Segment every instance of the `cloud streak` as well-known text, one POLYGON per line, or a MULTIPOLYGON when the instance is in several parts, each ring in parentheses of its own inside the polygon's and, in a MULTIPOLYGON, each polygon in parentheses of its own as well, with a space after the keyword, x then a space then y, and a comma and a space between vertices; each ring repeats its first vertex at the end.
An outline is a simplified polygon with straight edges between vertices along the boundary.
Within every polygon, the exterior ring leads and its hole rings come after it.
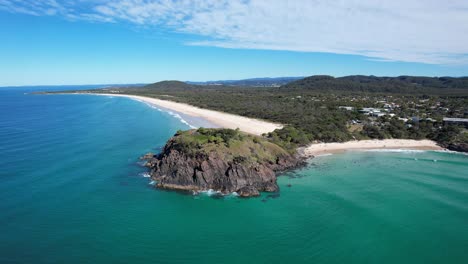
POLYGON ((468 2, 463 0, 417 0, 411 1, 395 0, 391 1, 365 0, 330 1, 314 0, 207 0, 203 1, 185 0, 162 0, 158 1, 140 0, 117 0, 113 1, 101 0, 59 1, 52 0, 38 1, 0 0, 0 10, 39 16, 62 16, 68 19, 131 23, 140 26, 149 26, 175 32, 199 36, 203 40, 190 42, 186 44, 231 48, 281 50, 308 52, 320 52, 359 55, 386 61, 419 62, 433 64, 468 64, 468 2))

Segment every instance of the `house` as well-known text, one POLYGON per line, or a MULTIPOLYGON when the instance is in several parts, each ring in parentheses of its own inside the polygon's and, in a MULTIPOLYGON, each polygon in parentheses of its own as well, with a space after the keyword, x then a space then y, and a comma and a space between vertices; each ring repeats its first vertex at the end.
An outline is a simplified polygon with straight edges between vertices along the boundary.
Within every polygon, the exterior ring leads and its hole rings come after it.
POLYGON ((376 113, 380 113, 381 111, 380 109, 374 108, 363 108, 358 111, 361 113, 367 114, 376 113))
POLYGON ((375 113, 370 114, 373 116, 380 117, 387 115, 386 114, 386 113, 377 112, 375 113))
POLYGON ((386 115, 386 113, 383 113, 381 109, 373 108, 363 108, 358 111, 363 114, 371 116, 380 117, 386 115))

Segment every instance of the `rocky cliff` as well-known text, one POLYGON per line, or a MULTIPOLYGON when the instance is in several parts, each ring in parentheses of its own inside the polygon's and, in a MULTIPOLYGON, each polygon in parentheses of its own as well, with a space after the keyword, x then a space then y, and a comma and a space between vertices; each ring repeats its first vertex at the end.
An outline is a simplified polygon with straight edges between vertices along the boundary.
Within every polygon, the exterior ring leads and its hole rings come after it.
POLYGON ((445 144, 447 145, 443 146, 450 150, 455 151, 468 153, 468 143, 459 142, 457 143, 445 144))
POLYGON ((199 129, 179 132, 167 142, 162 152, 148 160, 147 165, 151 170, 151 178, 156 181, 159 188, 197 191, 201 191, 210 189, 224 193, 237 192, 241 197, 258 196, 260 191, 275 192, 279 190, 276 180, 276 173, 298 167, 303 164, 303 160, 278 146, 260 137, 245 134, 235 130, 225 129, 199 129))

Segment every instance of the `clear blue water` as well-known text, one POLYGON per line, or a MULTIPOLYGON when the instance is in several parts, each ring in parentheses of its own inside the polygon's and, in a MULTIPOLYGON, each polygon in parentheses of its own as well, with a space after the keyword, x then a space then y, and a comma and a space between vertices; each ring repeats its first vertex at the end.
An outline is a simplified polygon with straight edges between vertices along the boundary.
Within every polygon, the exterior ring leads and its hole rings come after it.
POLYGON ((196 196, 154 189, 144 176, 145 169, 138 164, 138 157, 149 151, 157 152, 174 132, 188 127, 169 114, 155 110, 142 103, 123 98, 110 98, 102 96, 68 95, 36 95, 24 94, 32 90, 63 89, 68 87, 0 88, 0 263, 198 263, 202 262, 241 263, 468 263, 468 156, 459 154, 430 152, 355 152, 316 158, 305 168, 279 177, 280 197, 267 194, 255 199, 229 197, 218 199, 204 195, 196 196))

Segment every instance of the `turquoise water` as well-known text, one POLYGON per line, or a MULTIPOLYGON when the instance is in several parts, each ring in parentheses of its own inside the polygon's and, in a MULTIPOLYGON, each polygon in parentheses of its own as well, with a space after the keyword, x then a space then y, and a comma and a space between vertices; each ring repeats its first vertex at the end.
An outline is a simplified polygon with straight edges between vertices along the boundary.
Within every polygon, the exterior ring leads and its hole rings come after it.
POLYGON ((432 152, 353 152, 316 158, 304 169, 289 173, 279 179, 280 195, 264 194, 261 198, 243 199, 234 197, 216 198, 205 195, 195 196, 172 192, 155 190, 144 176, 145 169, 138 164, 138 157, 149 151, 157 151, 177 129, 187 129, 186 125, 167 113, 154 110, 146 105, 129 99, 92 96, 58 95, 49 96, 23 94, 35 88, 1 88, 0 96, 0 263, 232 263, 468 263, 468 155, 432 152))

